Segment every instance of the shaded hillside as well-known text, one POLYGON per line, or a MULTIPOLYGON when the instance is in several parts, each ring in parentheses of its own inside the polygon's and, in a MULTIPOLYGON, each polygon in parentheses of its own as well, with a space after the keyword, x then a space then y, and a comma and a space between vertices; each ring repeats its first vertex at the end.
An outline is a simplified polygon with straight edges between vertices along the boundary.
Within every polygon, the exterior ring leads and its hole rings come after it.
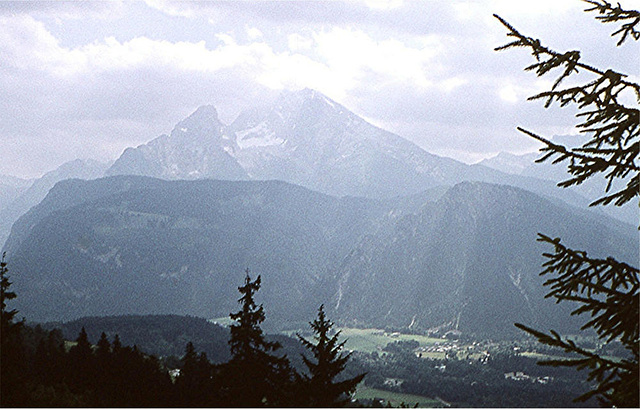
POLYGON ((336 321, 366 325, 429 328, 443 325, 469 332, 510 333, 513 322, 546 323, 560 329, 575 328, 560 314, 551 314, 539 274, 544 248, 535 242, 537 232, 560 236, 568 243, 597 255, 612 254, 632 262, 637 248, 637 235, 632 227, 548 200, 518 188, 480 183, 463 183, 444 191, 437 189, 418 195, 381 202, 359 198, 337 198, 278 181, 165 181, 150 178, 121 176, 90 181, 68 181, 57 185, 47 198, 18 222, 7 245, 16 290, 20 295, 15 306, 32 321, 67 320, 85 316, 133 314, 179 314, 210 318, 226 316, 236 308, 237 287, 247 267, 264 278, 259 298, 269 310, 266 328, 303 328, 321 302, 326 304, 336 321))
POLYGON ((92 201, 120 192, 158 187, 166 183, 162 180, 145 177, 126 176, 128 177, 117 177, 106 179, 98 179, 88 183, 79 179, 66 179, 55 184, 40 203, 34 206, 14 223, 10 235, 2 249, 11 255, 30 234, 32 228, 50 214, 56 211, 63 210, 83 203, 92 201))
MULTIPOLYGON (((544 300, 543 279, 537 275, 542 270, 543 252, 550 250, 536 242, 537 232, 560 237, 572 246, 586 249, 593 255, 603 257, 612 254, 633 263, 638 242, 632 228, 614 220, 553 203, 532 193, 512 187, 465 182, 453 187, 436 202, 427 204, 418 213, 397 217, 390 223, 391 227, 363 239, 350 253, 336 273, 339 286, 336 302, 337 315, 351 324, 413 326, 427 328, 443 325, 464 331, 489 334, 515 330, 510 324, 516 321, 559 328, 576 329, 576 324, 570 324, 552 301, 544 300)), ((571 308, 568 303, 559 308, 571 308)))
POLYGON ((102 177, 109 164, 99 162, 91 160, 83 160, 77 159, 65 163, 54 170, 47 173, 40 178, 34 180, 28 186, 24 186, 18 195, 12 198, 12 200, 0 206, 0 244, 4 244, 9 235, 14 222, 31 208, 36 205, 45 198, 51 188, 58 182, 63 180, 72 178, 85 179, 93 179, 102 177))
POLYGON ((262 275, 264 284, 260 296, 269 306, 270 318, 282 322, 296 320, 305 323, 327 295, 328 286, 322 284, 330 265, 344 257, 349 246, 356 241, 382 212, 382 207, 374 202, 353 198, 338 199, 281 182, 164 181, 136 178, 115 178, 117 186, 142 182, 147 188, 127 190, 100 198, 96 186, 108 185, 111 178, 85 183, 77 181, 60 185, 56 195, 43 203, 37 212, 45 216, 28 229, 26 238, 10 251, 10 260, 15 276, 15 288, 21 294, 19 310, 32 320, 59 320, 91 315, 136 314, 187 314, 209 317, 225 316, 236 307, 236 288, 247 267, 262 275), (83 189, 98 198, 66 209, 62 202, 71 197, 78 198, 83 189), (45 207, 62 209, 48 213, 45 207))

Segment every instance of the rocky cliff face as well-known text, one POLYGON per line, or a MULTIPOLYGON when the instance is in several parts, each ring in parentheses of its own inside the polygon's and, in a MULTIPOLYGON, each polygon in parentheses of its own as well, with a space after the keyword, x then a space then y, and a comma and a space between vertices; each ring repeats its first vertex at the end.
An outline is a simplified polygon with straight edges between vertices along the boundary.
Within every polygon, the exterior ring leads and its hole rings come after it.
POLYGON ((163 135, 144 145, 134 148, 128 148, 106 173, 108 175, 141 175, 173 180, 178 179, 193 179, 212 178, 226 180, 241 180, 247 178, 247 174, 231 154, 236 144, 222 133, 224 125, 220 122, 215 108, 211 106, 202 106, 187 118, 176 125, 170 135, 163 135))
POLYGON ((430 154, 405 139, 372 125, 329 98, 313 90, 306 89, 298 92, 284 92, 271 107, 243 111, 229 126, 220 123, 214 107, 202 107, 175 127, 171 134, 161 136, 144 145, 127 149, 108 171, 107 175, 135 174, 168 179, 192 179, 209 178, 233 180, 249 179, 260 180, 282 180, 328 194, 385 198, 416 193, 436 185, 453 184, 467 178, 494 181, 505 175, 487 168, 470 167, 454 160, 430 154))

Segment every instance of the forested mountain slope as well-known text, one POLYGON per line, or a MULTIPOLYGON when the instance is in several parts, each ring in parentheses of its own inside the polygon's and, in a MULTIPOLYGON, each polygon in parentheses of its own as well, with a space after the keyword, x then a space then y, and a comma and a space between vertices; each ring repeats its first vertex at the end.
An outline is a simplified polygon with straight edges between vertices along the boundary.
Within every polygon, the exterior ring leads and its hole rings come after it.
POLYGON ((320 303, 325 303, 337 321, 370 325, 391 325, 427 328, 444 325, 470 332, 510 332, 512 321, 538 322, 543 316, 559 328, 574 328, 558 314, 548 316, 539 274, 543 250, 535 241, 537 231, 556 236, 593 254, 614 254, 628 260, 634 257, 637 241, 633 227, 553 202, 518 188, 480 183, 462 183, 443 192, 433 191, 409 198, 381 201, 358 198, 337 198, 278 181, 165 181, 157 179, 124 176, 87 181, 74 180, 58 184, 41 204, 20 220, 7 244, 21 313, 33 320, 65 320, 90 315, 139 314, 186 314, 209 318, 225 316, 236 308, 236 288, 247 267, 264 278, 259 298, 269 309, 268 327, 303 327, 320 303))

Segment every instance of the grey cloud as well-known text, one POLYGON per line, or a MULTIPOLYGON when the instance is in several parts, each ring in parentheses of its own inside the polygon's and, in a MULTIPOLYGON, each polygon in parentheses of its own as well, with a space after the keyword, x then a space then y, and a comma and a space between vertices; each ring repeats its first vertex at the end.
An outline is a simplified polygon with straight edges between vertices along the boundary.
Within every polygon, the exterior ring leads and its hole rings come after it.
POLYGON ((447 2, 437 1, 426 2, 422 1, 407 1, 401 7, 384 10, 370 8, 364 2, 346 1, 226 1, 205 2, 171 2, 170 5, 192 13, 196 16, 208 15, 217 26, 232 27, 239 21, 264 24, 274 28, 285 26, 298 28, 313 26, 322 26, 345 25, 370 28, 374 31, 380 31, 421 35, 433 33, 460 33, 460 28, 447 2))
POLYGON ((463 85, 449 92, 444 92, 435 88, 424 90, 419 90, 409 84, 392 84, 374 89, 364 87, 353 92, 358 112, 370 118, 375 122, 429 150, 455 150, 479 153, 490 153, 500 151, 519 151, 537 146, 533 141, 516 131, 516 126, 523 126, 535 131, 543 132, 553 127, 571 127, 576 121, 573 109, 551 109, 545 110, 540 102, 529 102, 525 100, 514 103, 507 103, 490 94, 495 93, 491 83, 480 82, 463 85))
POLYGON ((114 159, 127 147, 147 142, 163 133, 169 133, 174 125, 201 105, 212 104, 217 107, 223 119, 229 122, 242 110, 254 101, 273 97, 273 91, 257 85, 254 80, 238 71, 223 70, 214 74, 192 73, 187 74, 169 70, 149 68, 145 70, 121 70, 98 74, 89 72, 80 76, 63 79, 32 71, 15 72, 10 80, 0 76, 0 90, 3 94, 0 133, 4 147, 3 172, 12 174, 37 175, 49 170, 77 155, 83 158, 91 157, 103 161, 114 159))
POLYGON ((42 16, 55 16, 67 18, 85 18, 90 15, 96 17, 106 15, 120 9, 122 5, 122 0, 104 1, 26 1, 0 1, 0 14, 28 14, 42 16))

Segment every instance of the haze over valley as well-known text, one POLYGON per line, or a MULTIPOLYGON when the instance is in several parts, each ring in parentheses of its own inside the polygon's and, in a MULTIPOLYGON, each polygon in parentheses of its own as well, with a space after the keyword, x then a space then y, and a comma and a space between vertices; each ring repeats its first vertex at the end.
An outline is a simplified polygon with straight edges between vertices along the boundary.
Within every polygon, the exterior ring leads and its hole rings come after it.
POLYGON ((639 12, 599 0, 518 2, 502 0, 462 1, 355 0, 287 2, 145 0, 86 2, 0 2, 0 88, 5 97, 0 112, 0 244, 1 346, 0 407, 509 407, 638 407, 639 194, 637 65, 639 12))
POLYGON ((36 321, 70 320, 86 316, 124 314, 186 314, 209 318, 223 316, 235 306, 234 290, 247 267, 264 276, 262 296, 270 309, 270 325, 279 329, 302 326, 318 305, 323 302, 339 322, 355 325, 431 329, 440 327, 488 335, 515 333, 504 321, 536 324, 551 319, 554 327, 576 330, 578 325, 565 315, 553 313, 554 303, 544 299, 543 280, 538 277, 544 247, 534 245, 537 232, 565 238, 573 245, 598 254, 613 254, 630 262, 634 259, 634 227, 584 208, 590 199, 558 189, 551 180, 507 173, 481 165, 470 165, 429 153, 398 136, 374 126, 317 91, 307 89, 283 93, 272 106, 249 110, 228 126, 220 121, 213 106, 202 106, 167 133, 135 148, 129 148, 109 166, 76 160, 37 181, 4 210, 5 214, 43 199, 15 221, 4 247, 15 270, 27 272, 13 278, 22 296, 15 302, 22 313, 36 321))

